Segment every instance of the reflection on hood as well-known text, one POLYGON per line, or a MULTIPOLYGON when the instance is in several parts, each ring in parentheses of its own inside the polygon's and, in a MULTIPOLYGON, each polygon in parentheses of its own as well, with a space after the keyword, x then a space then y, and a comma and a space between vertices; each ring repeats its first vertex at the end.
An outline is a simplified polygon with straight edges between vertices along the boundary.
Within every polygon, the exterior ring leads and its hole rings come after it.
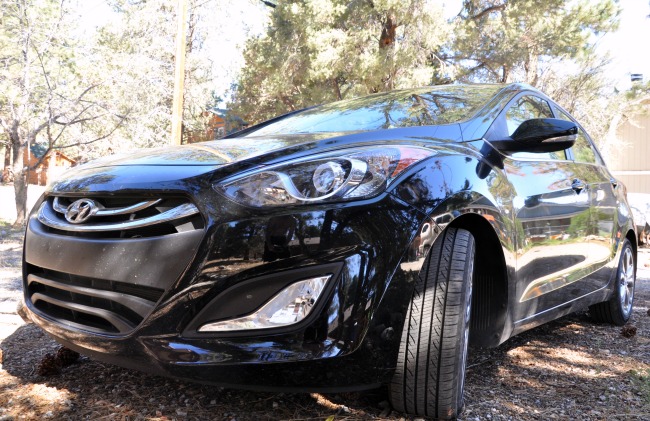
POLYGON ((313 134, 287 135, 280 137, 268 137, 260 138, 254 137, 225 139, 180 146, 145 149, 103 158, 85 164, 80 168, 141 165, 162 166, 190 166, 203 165, 210 166, 223 165, 261 155, 273 151, 313 141, 320 140, 340 135, 342 133, 317 133, 313 134))

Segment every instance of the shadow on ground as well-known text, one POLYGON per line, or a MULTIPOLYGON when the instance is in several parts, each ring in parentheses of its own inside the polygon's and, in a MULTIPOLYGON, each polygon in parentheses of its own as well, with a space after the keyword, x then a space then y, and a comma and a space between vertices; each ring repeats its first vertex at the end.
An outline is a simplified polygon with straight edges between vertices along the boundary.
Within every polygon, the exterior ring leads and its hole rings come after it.
MULTIPOLYGON (((593 323, 585 312, 573 314, 512 338, 494 350, 471 350, 467 374, 465 420, 541 420, 556 419, 611 420, 650 419, 650 317, 647 312, 650 305, 650 270, 645 269, 637 284, 636 305, 631 324, 637 328, 637 334, 629 338, 622 335, 620 327, 593 323)), ((189 383, 145 374, 94 361, 84 357, 55 376, 42 377, 35 372, 46 353, 54 354, 59 346, 33 324, 23 325, 0 343, 0 419, 139 419, 262 420, 290 419, 297 420, 327 419, 348 420, 375 419, 400 419, 403 415, 390 411, 386 401, 386 391, 382 389, 362 393, 314 394, 258 393, 189 383)))
MULTIPOLYGON (((55 376, 43 377, 36 374, 36 368, 46 353, 55 353, 58 345, 33 324, 22 326, 0 344, 5 374, 0 382, 0 415, 25 416, 29 419, 51 418, 91 419, 116 417, 120 419, 225 419, 229 420, 324 419, 333 416, 337 419, 400 419, 401 415, 386 408, 386 390, 339 394, 294 394, 241 391, 189 383, 145 374, 94 361, 84 357, 55 376)), ((641 418, 650 413, 647 379, 632 372, 648 369, 647 338, 625 338, 620 335, 620 328, 593 323, 582 313, 563 318, 513 338, 500 347, 492 350, 474 350, 470 357, 466 389, 467 405, 463 419, 526 419, 549 419, 551 415, 567 419, 618 419, 641 418), (644 354, 634 355, 641 346, 647 348, 644 354)))
POLYGON ((75 364, 63 369, 60 375, 43 377, 36 374, 36 368, 46 353, 54 354, 59 346, 35 325, 30 324, 22 326, 0 344, 3 358, 2 367, 7 374, 0 382, 0 415, 25 416, 29 419, 48 417, 52 419, 96 419, 100 418, 135 419, 162 419, 166 418, 260 420, 293 419, 324 419, 334 415, 338 418, 362 419, 392 418, 385 409, 385 391, 379 390, 360 393, 348 393, 336 395, 268 393, 232 390, 219 387, 194 384, 141 373, 94 361, 83 357, 75 364))

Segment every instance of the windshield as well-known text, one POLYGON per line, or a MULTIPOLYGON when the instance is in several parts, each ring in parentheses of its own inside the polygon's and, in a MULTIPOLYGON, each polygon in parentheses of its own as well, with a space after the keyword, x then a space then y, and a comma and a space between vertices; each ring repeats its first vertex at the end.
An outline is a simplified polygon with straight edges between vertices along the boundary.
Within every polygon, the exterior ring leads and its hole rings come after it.
POLYGON ((496 85, 448 85, 383 93, 326 104, 297 113, 286 117, 252 132, 248 136, 329 132, 367 131, 407 127, 448 124, 460 122, 470 118, 503 87, 496 85))

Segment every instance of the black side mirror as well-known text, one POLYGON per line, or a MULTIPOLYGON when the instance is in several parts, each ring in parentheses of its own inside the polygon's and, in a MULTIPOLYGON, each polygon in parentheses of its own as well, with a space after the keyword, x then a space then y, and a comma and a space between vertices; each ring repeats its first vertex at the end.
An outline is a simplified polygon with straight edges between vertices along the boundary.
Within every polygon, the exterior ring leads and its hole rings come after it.
POLYGON ((510 139, 497 142, 493 142, 498 149, 504 152, 551 152, 563 150, 572 147, 577 137, 578 130, 577 125, 573 122, 565 120, 550 118, 544 118, 542 119, 532 119, 524 121, 515 131, 510 139))

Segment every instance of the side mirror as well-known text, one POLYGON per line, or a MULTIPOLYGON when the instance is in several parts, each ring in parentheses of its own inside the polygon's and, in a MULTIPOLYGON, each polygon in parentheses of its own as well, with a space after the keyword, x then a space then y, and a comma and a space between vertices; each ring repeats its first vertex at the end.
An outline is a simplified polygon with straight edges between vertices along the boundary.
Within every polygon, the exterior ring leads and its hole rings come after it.
POLYGON ((578 129, 576 124, 570 121, 560 119, 546 118, 542 119, 532 119, 524 121, 515 131, 512 135, 511 139, 495 142, 495 147, 504 152, 551 152, 563 150, 572 147, 577 137, 578 129))

